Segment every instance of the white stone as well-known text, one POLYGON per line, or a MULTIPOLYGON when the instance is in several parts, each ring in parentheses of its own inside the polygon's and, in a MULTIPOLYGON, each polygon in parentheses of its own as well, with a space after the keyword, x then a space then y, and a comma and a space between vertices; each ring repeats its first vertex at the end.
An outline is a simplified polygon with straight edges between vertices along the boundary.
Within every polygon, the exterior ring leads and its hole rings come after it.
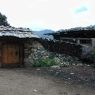
POLYGON ((52 66, 51 67, 51 68, 56 69, 60 69, 60 66, 58 65, 54 65, 52 66))

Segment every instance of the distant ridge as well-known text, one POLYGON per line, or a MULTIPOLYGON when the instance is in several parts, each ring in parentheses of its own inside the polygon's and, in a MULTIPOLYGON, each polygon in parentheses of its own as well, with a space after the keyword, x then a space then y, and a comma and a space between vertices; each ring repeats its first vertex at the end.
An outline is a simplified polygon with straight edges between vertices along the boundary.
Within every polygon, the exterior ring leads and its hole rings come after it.
POLYGON ((52 35, 50 36, 44 34, 50 33, 54 33, 54 31, 49 29, 44 29, 46 30, 36 31, 32 31, 33 34, 37 35, 41 38, 46 39, 53 39, 53 36, 52 35))

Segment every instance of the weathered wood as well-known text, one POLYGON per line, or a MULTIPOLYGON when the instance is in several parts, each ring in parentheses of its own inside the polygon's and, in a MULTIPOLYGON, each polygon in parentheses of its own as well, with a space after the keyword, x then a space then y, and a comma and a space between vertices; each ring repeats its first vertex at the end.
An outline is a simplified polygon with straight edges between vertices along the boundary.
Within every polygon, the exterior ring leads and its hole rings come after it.
POLYGON ((11 43, 7 42, 9 43, 3 42, 2 45, 1 52, 2 50, 1 55, 1 62, 0 62, 2 65, 0 66, 5 65, 16 65, 16 64, 20 66, 20 65, 24 64, 24 60, 23 62, 24 58, 24 48, 23 44, 15 43, 11 43))
POLYGON ((15 44, 6 44, 2 45, 2 63, 7 64, 15 64, 19 63, 19 46, 15 44))

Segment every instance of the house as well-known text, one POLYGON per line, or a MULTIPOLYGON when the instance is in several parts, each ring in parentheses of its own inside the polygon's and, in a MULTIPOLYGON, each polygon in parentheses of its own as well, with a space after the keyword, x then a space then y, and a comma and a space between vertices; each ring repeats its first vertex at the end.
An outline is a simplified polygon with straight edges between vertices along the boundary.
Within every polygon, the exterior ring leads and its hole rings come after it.
POLYGON ((10 66, 8 65, 12 66, 16 66, 14 65, 19 66, 24 66, 25 60, 25 59, 28 55, 29 53, 29 49, 32 48, 32 44, 31 43, 33 39, 40 38, 37 36, 32 34, 31 30, 26 28, 17 28, 9 26, 0 26, 0 65, 1 67, 6 66, 10 66))
MULTIPOLYGON (((46 35, 53 35, 54 39, 54 41, 62 43, 63 42, 67 43, 71 45, 74 44, 72 45, 76 44, 74 45, 80 45, 82 50, 81 53, 80 57, 82 57, 80 58, 86 57, 90 54, 92 53, 92 52, 95 48, 95 27, 81 27, 77 28, 74 28, 63 30, 58 31, 54 33, 50 33, 46 35)), ((72 48, 68 47, 66 47, 70 49, 72 48)), ((65 47, 67 46, 62 45, 65 47)))

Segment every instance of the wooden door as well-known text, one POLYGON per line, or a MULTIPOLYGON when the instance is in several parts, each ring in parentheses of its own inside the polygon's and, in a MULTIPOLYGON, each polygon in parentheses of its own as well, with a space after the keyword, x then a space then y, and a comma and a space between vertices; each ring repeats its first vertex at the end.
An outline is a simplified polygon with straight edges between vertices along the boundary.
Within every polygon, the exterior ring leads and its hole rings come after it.
POLYGON ((2 63, 7 64, 15 64, 19 63, 19 46, 14 44, 5 44, 4 46, 3 44, 2 53, 2 63))

